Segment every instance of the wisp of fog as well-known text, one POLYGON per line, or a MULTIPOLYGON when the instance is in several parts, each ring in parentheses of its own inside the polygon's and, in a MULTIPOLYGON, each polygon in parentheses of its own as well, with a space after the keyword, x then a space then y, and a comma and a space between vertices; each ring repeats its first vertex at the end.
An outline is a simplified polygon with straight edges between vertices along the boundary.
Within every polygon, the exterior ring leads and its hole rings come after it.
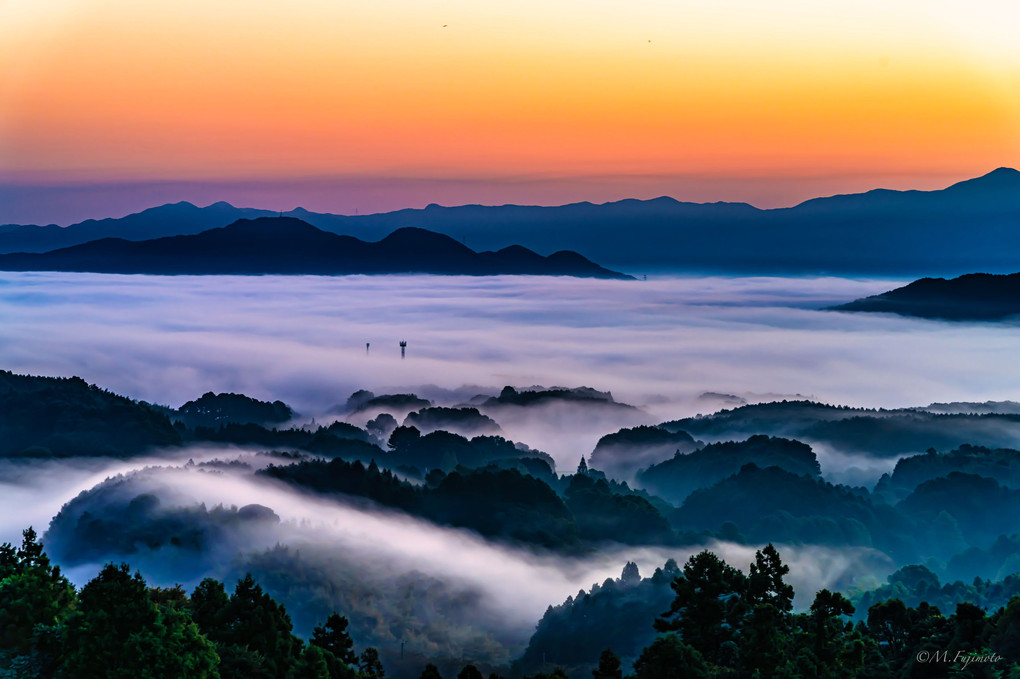
MULTIPOLYGON (((742 569, 754 559, 754 547, 717 542, 680 548, 657 546, 615 546, 588 555, 567 557, 489 541, 473 532, 440 526, 401 513, 351 501, 308 496, 279 483, 234 470, 209 471, 194 465, 139 466, 131 471, 122 466, 117 481, 124 482, 127 494, 158 493, 166 506, 259 504, 270 508, 281 518, 281 523, 258 524, 256 531, 235 532, 216 549, 250 554, 280 544, 332 554, 336 564, 360 563, 359 571, 395 577, 411 572, 422 573, 460 589, 482 592, 485 609, 475 612, 505 627, 526 634, 546 607, 608 578, 618 577, 625 562, 634 560, 646 576, 671 557, 682 563, 693 553, 708 548, 742 569)), ((804 598, 821 588, 847 584, 861 574, 892 570, 889 560, 872 549, 801 547, 783 547, 784 560, 792 566, 791 581, 804 598)), ((183 580, 172 566, 176 559, 169 545, 148 554, 142 547, 130 557, 133 564, 153 583, 168 585, 183 580)), ((238 459, 237 449, 218 451, 209 447, 188 451, 191 460, 238 459)), ((101 563, 78 564, 68 571, 79 584, 95 575, 101 563)), ((224 577, 230 554, 212 568, 184 582, 193 587, 202 576, 224 577)), ((260 465, 249 455, 240 458, 260 465)))

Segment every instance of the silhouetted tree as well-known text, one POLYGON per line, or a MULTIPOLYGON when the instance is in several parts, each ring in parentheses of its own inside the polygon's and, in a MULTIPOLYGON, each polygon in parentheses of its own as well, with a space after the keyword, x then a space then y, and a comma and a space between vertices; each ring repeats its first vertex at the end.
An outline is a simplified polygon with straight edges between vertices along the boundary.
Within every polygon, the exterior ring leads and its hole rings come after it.
POLYGON ((331 675, 328 669, 325 652, 319 647, 312 645, 308 645, 301 654, 296 664, 292 675, 293 679, 331 679, 331 675))
POLYGON ((368 647, 363 652, 359 659, 359 666, 362 679, 383 679, 386 675, 377 650, 373 647, 368 647))
POLYGON ((616 655, 610 648, 605 648, 600 655, 598 665, 592 672, 593 679, 622 679, 622 672, 620 659, 616 655))
POLYGON ((651 645, 646 648, 634 663, 633 679, 707 679, 711 674, 708 666, 700 653, 690 645, 685 643, 675 634, 666 634, 657 638, 651 645))
POLYGON ((742 619, 746 612, 745 594, 747 587, 747 578, 738 570, 728 565, 711 552, 704 551, 691 557, 685 565, 682 573, 670 584, 676 595, 668 611, 655 621, 655 628, 660 631, 680 631, 684 644, 696 650, 709 663, 720 663, 726 660, 737 637, 742 619))
POLYGON ((314 628, 310 643, 330 652, 338 659, 348 665, 352 665, 358 660, 354 650, 354 644, 347 630, 349 622, 346 618, 334 612, 329 616, 324 624, 314 628))
POLYGON ((436 665, 430 663, 426 665, 426 666, 418 679, 443 679, 436 665))
POLYGON ((205 578, 195 589, 191 594, 189 602, 192 618, 202 633, 212 640, 218 642, 224 641, 230 632, 225 628, 226 622, 225 616, 229 598, 222 583, 212 578, 205 578))
POLYGON ((268 676, 285 679, 298 659, 301 648, 301 641, 291 633, 292 625, 290 618, 283 606, 274 601, 254 580, 250 573, 237 583, 223 614, 224 620, 221 637, 223 644, 247 649, 262 659, 262 665, 268 676))
POLYGON ((0 546, 0 648, 18 654, 29 654, 37 635, 37 626, 52 627, 61 622, 70 611, 75 594, 73 588, 57 566, 53 566, 37 539, 37 533, 30 527, 23 531, 23 542, 17 550, 9 542, 0 546))
POLYGON ((467 664, 458 674, 457 679, 484 679, 482 674, 474 664, 467 664))
POLYGON ((388 447, 394 450, 399 450, 413 444, 419 440, 421 436, 420 430, 413 426, 398 426, 392 432, 388 440, 388 447))

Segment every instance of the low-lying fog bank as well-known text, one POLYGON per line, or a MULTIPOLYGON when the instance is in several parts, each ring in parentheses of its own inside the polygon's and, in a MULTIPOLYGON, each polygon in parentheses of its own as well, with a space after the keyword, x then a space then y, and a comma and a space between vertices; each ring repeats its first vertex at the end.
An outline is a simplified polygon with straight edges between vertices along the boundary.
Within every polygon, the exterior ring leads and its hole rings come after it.
MULTIPOLYGON (((965 326, 876 315, 841 314, 817 309, 887 289, 899 282, 832 278, 657 278, 645 281, 609 281, 540 277, 347 276, 343 277, 171 277, 2 272, 0 282, 0 366, 20 373, 81 377, 122 394, 175 407, 207 391, 243 393, 266 400, 283 400, 307 416, 322 416, 359 388, 385 394, 420 389, 456 390, 469 383, 493 395, 506 385, 587 386, 611 391, 618 400, 641 407, 647 424, 713 410, 717 404, 697 398, 706 391, 758 400, 764 395, 800 395, 831 403, 877 407, 913 406, 942 401, 1004 400, 1015 396, 1020 366, 1013 358, 1016 326, 965 326), (408 342, 404 360, 397 342, 408 342)), ((587 425, 567 434, 558 426, 519 426, 506 421, 507 435, 565 460, 575 460, 621 424, 587 425)))

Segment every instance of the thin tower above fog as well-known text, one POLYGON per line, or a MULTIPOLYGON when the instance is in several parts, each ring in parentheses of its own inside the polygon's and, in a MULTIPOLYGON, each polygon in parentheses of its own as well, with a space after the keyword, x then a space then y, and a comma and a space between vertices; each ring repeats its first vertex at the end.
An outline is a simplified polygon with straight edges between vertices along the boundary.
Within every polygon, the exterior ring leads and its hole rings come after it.
POLYGON ((401 352, 401 358, 404 359, 406 350, 407 343, 405 340, 401 340, 399 343, 400 348, 401 352))

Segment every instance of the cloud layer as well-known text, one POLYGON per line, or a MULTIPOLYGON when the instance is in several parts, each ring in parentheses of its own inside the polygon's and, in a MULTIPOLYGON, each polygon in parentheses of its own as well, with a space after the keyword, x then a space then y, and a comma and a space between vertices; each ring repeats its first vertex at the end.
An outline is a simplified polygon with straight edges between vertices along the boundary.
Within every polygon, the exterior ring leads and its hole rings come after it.
MULTIPOLYGON (((835 403, 873 407, 918 405, 938 401, 1016 398, 1020 367, 1013 359, 1019 329, 1010 325, 959 325, 875 315, 823 312, 816 309, 888 289, 901 282, 828 278, 669 278, 625 282, 536 277, 160 277, 4 272, 0 277, 0 367, 18 372, 65 376, 76 375, 130 397, 176 406, 209 390, 242 392, 262 399, 282 399, 307 415, 321 414, 361 387, 380 393, 432 385, 451 390, 469 383, 495 392, 504 385, 591 386, 646 409, 649 423, 711 409, 695 398, 704 391, 740 394, 799 394, 835 403), (407 359, 400 360, 399 340, 408 340, 407 359)), ((572 464, 618 422, 565 435, 511 426, 507 433, 572 464)))

